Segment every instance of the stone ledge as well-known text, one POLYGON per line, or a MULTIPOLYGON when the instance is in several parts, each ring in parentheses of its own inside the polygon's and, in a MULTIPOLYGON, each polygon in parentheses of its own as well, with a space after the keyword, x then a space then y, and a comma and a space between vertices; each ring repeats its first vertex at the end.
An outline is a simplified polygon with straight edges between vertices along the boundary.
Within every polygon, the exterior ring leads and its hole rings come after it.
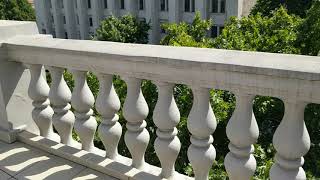
MULTIPOLYGON (((123 180, 157 180, 164 179, 159 176, 161 169, 150 164, 147 171, 141 171, 137 169, 130 166, 131 160, 125 157, 119 158, 119 162, 109 159, 97 154, 92 153, 72 147, 62 144, 53 141, 26 131, 22 131, 24 132, 19 133, 17 139, 22 142, 45 151, 55 155, 66 159, 82 165, 92 169, 116 178, 123 180)), ((175 179, 182 180, 189 180, 194 179, 184 175, 176 173, 175 179)))

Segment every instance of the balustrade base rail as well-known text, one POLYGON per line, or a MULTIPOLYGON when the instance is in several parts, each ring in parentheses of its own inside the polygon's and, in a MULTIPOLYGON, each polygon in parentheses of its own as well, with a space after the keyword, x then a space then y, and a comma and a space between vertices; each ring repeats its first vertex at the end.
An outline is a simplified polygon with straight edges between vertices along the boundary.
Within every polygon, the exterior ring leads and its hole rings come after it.
MULTIPOLYGON (((22 142, 34 147, 38 148, 47 152, 66 159, 79 164, 116 178, 123 180, 158 180, 163 179, 159 176, 161 172, 161 168, 153 166, 148 164, 147 172, 142 171, 135 168, 131 167, 131 159, 124 157, 119 158, 119 160, 115 161, 104 157, 100 149, 97 151, 92 153, 92 152, 85 151, 78 148, 59 143, 43 137, 31 133, 26 131, 21 131, 23 132, 18 133, 17 139, 22 142)), ((177 173, 176 172, 175 179, 184 180, 192 180, 193 178, 177 173)))

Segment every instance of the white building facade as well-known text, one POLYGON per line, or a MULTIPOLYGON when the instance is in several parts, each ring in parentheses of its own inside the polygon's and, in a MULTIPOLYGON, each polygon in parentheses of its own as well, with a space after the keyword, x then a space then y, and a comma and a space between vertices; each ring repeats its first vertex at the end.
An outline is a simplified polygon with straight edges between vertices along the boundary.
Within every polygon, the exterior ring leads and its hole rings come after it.
POLYGON ((203 19, 212 19, 214 24, 209 34, 213 37, 217 36, 223 28, 226 20, 231 16, 241 17, 247 15, 254 4, 256 0, 35 0, 35 4, 38 28, 41 33, 46 34, 51 34, 55 37, 59 38, 80 39, 89 39, 93 36, 101 21, 111 15, 121 16, 129 13, 135 15, 140 19, 151 23, 151 29, 149 33, 149 42, 153 44, 158 44, 164 33, 160 26, 163 23, 169 22, 176 23, 183 21, 191 23, 194 17, 195 12, 199 11, 203 19))

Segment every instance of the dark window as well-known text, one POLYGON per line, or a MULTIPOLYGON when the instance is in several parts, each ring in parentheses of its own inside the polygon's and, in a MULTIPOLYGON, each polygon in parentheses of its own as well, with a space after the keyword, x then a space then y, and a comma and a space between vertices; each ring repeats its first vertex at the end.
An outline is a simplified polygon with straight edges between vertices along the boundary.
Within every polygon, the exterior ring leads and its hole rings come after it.
POLYGON ((49 2, 49 7, 52 8, 52 5, 51 0, 49 2))
POLYGON ((169 2, 168 1, 170 0, 166 0, 166 11, 169 11, 169 2))
POLYGON ((190 12, 190 0, 185 0, 185 12, 190 12))
POLYGON ((66 18, 67 17, 63 16, 63 23, 66 24, 66 18))
POLYGON ((54 23, 54 18, 55 17, 51 16, 52 23, 54 23))
POLYGON ((125 4, 124 0, 120 0, 120 9, 125 9, 125 4))
POLYGON ((211 6, 211 12, 214 13, 218 13, 218 0, 212 0, 211 3, 212 3, 211 6))
POLYGON ((93 20, 90 16, 89 20, 89 24, 91 28, 93 25, 93 20))
POLYGON ((108 0, 104 0, 104 8, 107 9, 108 7, 108 0))
POLYGON ((75 0, 75 8, 77 8, 77 0, 75 0))
POLYGON ((68 39, 68 34, 69 33, 65 32, 65 39, 68 39))
POLYGON ((165 2, 165 0, 161 0, 160 3, 160 7, 161 11, 165 11, 166 7, 165 2))
POLYGON ((164 34, 166 33, 165 28, 164 30, 161 26, 160 29, 161 27, 160 31, 163 35, 164 34))
POLYGON ((42 29, 42 34, 46 34, 46 29, 42 29))
POLYGON ((53 38, 56 38, 56 34, 54 30, 52 33, 53 38))
POLYGON ((195 0, 191 0, 191 12, 195 12, 195 0))
POLYGON ((61 5, 61 8, 64 8, 64 4, 63 0, 60 1, 61 5))
POLYGON ((76 19, 78 25, 79 23, 79 16, 77 14, 76 19))
POLYGON ((139 10, 144 10, 144 0, 139 0, 139 10))
POLYGON ((225 13, 226 0, 225 2, 225 0, 221 0, 220 5, 220 13, 225 13))
POLYGON ((221 34, 224 28, 224 26, 220 26, 219 29, 219 34, 221 34))
POLYGON ((91 9, 91 0, 87 0, 88 2, 87 1, 88 5, 88 9, 91 9))
POLYGON ((215 38, 216 36, 217 38, 218 33, 218 29, 217 28, 219 27, 216 26, 212 26, 211 31, 211 37, 215 38))

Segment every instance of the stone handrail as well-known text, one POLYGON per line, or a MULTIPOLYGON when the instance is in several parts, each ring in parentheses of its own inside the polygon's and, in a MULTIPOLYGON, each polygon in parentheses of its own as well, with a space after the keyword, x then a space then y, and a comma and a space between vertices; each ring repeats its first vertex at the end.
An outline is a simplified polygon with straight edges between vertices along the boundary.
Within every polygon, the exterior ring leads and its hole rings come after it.
POLYGON ((5 41, 2 46, 5 50, 8 60, 28 65, 31 72, 31 83, 29 89, 29 94, 34 104, 33 118, 40 130, 41 136, 72 146, 79 146, 71 139, 71 132, 73 125, 80 138, 82 150, 94 152, 93 137, 97 129, 106 149, 106 157, 119 162, 124 158, 117 153, 117 146, 122 133, 117 114, 121 104, 112 84, 112 75, 119 75, 126 81, 128 89, 123 111, 126 120, 127 132, 123 132, 125 136, 125 142, 132 156, 132 167, 143 171, 151 167, 144 161, 144 154, 149 141, 149 134, 146 128, 146 119, 149 110, 140 87, 141 79, 152 80, 157 85, 159 92, 159 99, 156 106, 153 119, 157 129, 157 138, 154 146, 162 166, 160 177, 178 179, 174 170, 174 164, 180 150, 180 142, 177 136, 176 126, 181 118, 172 93, 173 84, 185 84, 191 87, 194 95, 193 106, 188 118, 188 128, 191 135, 191 144, 188 150, 188 157, 194 170, 195 178, 200 180, 208 179, 208 174, 216 155, 212 137, 217 124, 209 99, 209 89, 229 90, 236 95, 236 108, 228 124, 226 131, 230 142, 229 147, 230 151, 225 159, 225 166, 231 180, 251 179, 256 167, 256 161, 252 154, 254 150, 253 145, 259 136, 259 129, 252 110, 253 97, 257 95, 278 97, 283 100, 285 105, 285 114, 282 121, 274 135, 273 143, 277 152, 270 176, 271 180, 307 179, 302 166, 304 161, 303 156, 308 152, 310 145, 310 139, 304 123, 304 109, 307 103, 320 103, 320 93, 320 58, 303 56, 207 49, 114 43, 93 41, 53 39, 49 37, 40 35, 32 36, 17 36, 5 41), (97 110, 102 116, 103 121, 98 128, 92 109, 95 100, 86 82, 85 75, 86 71, 90 71, 98 76, 100 83, 100 91, 96 101, 97 110), (75 78, 75 87, 72 93, 66 85, 61 72, 66 68, 72 71, 75 78), (42 66, 47 67, 52 75, 53 79, 50 90, 41 73, 42 66), (57 129, 59 136, 53 132, 51 124, 57 129), (74 116, 70 109, 70 102, 74 109, 74 116))

